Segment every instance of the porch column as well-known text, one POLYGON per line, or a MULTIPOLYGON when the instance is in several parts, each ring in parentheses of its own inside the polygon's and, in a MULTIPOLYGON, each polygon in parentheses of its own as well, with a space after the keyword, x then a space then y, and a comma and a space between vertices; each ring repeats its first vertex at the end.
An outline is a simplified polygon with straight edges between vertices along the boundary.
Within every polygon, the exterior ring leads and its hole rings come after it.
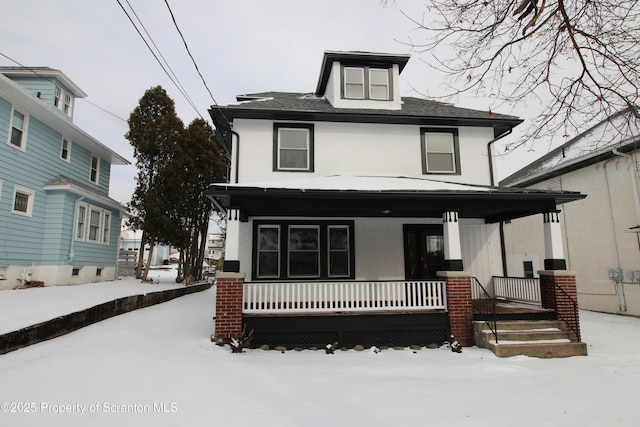
POLYGON ((463 264, 461 250, 461 245, 458 215, 458 211, 446 211, 443 215, 443 226, 444 248, 444 270, 449 271, 463 271, 463 264))
POLYGON ((244 273, 232 273, 222 272, 217 274, 215 326, 214 338, 217 343, 223 343, 225 339, 232 337, 239 337, 242 332, 242 305, 243 295, 244 273))
POLYGON ((566 270, 566 261, 564 255, 562 237, 562 233, 559 215, 559 209, 543 214, 544 226, 545 254, 544 265, 545 270, 566 270))
POLYGON ((538 272, 540 279, 541 300, 543 308, 551 309, 555 311, 559 320, 564 321, 569 329, 576 331, 577 338, 580 340, 580 331, 579 314, 577 307, 576 272, 565 270, 544 270, 538 272))
POLYGON ((225 250, 223 271, 228 272, 239 272, 240 270, 239 260, 240 220, 240 213, 239 209, 229 209, 227 212, 227 223, 225 245, 225 250))
POLYGON ((450 327, 450 331, 463 346, 470 346, 474 345, 473 327, 473 317, 471 287, 471 276, 469 272, 459 271, 441 271, 436 274, 446 281, 446 300, 450 327))

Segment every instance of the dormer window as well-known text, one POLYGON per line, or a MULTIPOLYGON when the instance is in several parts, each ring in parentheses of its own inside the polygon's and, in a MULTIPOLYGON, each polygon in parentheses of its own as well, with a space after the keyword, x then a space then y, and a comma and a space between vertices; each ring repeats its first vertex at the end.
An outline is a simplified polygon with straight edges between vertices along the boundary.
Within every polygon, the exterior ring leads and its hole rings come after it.
POLYGON ((70 116, 71 116, 72 108, 72 99, 70 95, 66 94, 65 93, 64 102, 64 113, 70 116))
POLYGON ((55 92, 54 103, 55 107, 59 109, 62 109, 62 88, 58 86, 55 87, 55 92))
POLYGON ((343 67, 343 97, 346 99, 360 99, 383 100, 390 100, 389 69, 383 68, 357 67, 343 67))

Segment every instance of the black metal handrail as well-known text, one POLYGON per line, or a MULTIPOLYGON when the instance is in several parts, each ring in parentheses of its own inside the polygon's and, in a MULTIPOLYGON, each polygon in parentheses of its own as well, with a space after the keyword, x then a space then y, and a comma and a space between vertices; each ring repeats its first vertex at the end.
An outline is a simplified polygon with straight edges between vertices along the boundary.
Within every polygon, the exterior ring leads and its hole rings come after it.
POLYGON ((564 321, 568 328, 574 333, 576 337, 578 342, 581 342, 581 336, 579 324, 578 309, 578 305, 571 295, 568 294, 565 289, 564 289, 553 280, 553 283, 557 289, 559 289, 566 298, 572 304, 573 308, 573 319, 567 319, 563 317, 557 307, 559 302, 556 299, 556 313, 560 320, 564 321))
POLYGON ((489 304, 488 305, 490 308, 489 313, 483 313, 481 309, 481 314, 490 314, 490 320, 485 318, 485 322, 493 334, 495 338, 496 344, 498 344, 497 322, 496 307, 496 302, 489 294, 476 277, 470 278, 473 280, 477 289, 481 290, 482 294, 482 298, 476 301, 486 300, 489 304))

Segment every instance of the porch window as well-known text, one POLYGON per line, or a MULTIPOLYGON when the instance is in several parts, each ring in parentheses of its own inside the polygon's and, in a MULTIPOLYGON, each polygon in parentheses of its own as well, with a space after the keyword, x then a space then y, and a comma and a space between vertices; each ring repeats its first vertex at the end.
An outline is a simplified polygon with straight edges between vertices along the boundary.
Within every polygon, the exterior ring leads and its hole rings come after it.
POLYGON ((280 227, 276 225, 260 225, 258 228, 258 240, 257 244, 258 248, 257 263, 257 277, 262 278, 275 278, 279 277, 280 244, 279 243, 280 227))
POLYGON ((274 124, 274 171, 301 171, 306 172, 313 171, 313 124, 274 124))
POLYGON ((422 129, 421 136, 422 165, 424 174, 460 174, 459 160, 458 135, 457 129, 442 129, 437 128, 433 129, 422 129))
POLYGON ((278 220, 254 222, 253 279, 272 279, 283 280, 304 278, 323 279, 354 278, 354 264, 355 260, 353 236, 353 222, 340 220, 312 221, 292 220, 278 220))
POLYGON ((320 273, 320 268, 319 263, 320 259, 319 254, 319 226, 291 226, 289 229, 289 251, 288 255, 289 263, 289 277, 318 277, 320 273))
POLYGON ((329 242, 328 247, 328 264, 329 262, 328 272, 330 277, 342 277, 349 276, 349 226, 328 226, 328 238, 329 242))

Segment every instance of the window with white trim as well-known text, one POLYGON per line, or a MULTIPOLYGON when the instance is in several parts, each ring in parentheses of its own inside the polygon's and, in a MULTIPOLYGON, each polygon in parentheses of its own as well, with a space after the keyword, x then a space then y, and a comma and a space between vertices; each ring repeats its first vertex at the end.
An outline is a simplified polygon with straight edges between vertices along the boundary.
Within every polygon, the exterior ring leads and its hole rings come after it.
POLYGON ((428 128, 421 131, 421 145, 423 172, 425 174, 460 174, 458 134, 457 129, 428 128))
POLYGON ((354 269, 355 255, 353 251, 353 221, 289 221, 255 221, 254 226, 254 237, 253 278, 257 280, 321 279, 354 278, 354 269))
POLYGON ((377 100, 389 100, 389 74, 387 69, 369 69, 369 98, 377 100))
POLYGON ((358 67, 346 66, 343 67, 342 82, 342 98, 349 99, 390 100, 391 96, 390 75, 388 68, 358 67))
POLYGON ((344 97, 350 99, 364 99, 365 95, 364 68, 348 67, 344 67, 344 97))
POLYGON ((60 158, 65 161, 68 162, 70 161, 70 146, 71 144, 69 140, 63 137, 62 137, 60 158))
POLYGON ((79 203, 76 210, 75 227, 75 240, 108 245, 110 243, 110 239, 112 212, 90 204, 84 203, 79 203))
POLYGON ((90 181, 96 184, 100 183, 99 182, 100 159, 97 157, 92 155, 91 160, 90 181))
POLYGON ((295 123, 291 124, 279 123, 274 123, 274 171, 295 171, 306 172, 313 171, 313 135, 314 129, 313 124, 305 124, 295 123))
POLYGON ((32 215, 35 193, 36 192, 32 190, 21 186, 15 186, 14 191, 13 198, 12 213, 31 217, 32 215))
POLYGON ((70 95, 69 94, 65 94, 64 99, 64 112, 69 116, 71 116, 72 112, 72 99, 70 95))
POLYGON ((55 87, 54 105, 56 108, 61 109, 62 109, 62 88, 58 86, 55 87))
POLYGON ((14 109, 12 114, 11 125, 11 129, 9 137, 9 144, 23 151, 25 150, 25 134, 27 118, 24 114, 14 109))
POLYGON ((87 204, 79 204, 77 208, 76 217, 76 231, 75 235, 77 240, 84 240, 85 234, 85 227, 87 204))

